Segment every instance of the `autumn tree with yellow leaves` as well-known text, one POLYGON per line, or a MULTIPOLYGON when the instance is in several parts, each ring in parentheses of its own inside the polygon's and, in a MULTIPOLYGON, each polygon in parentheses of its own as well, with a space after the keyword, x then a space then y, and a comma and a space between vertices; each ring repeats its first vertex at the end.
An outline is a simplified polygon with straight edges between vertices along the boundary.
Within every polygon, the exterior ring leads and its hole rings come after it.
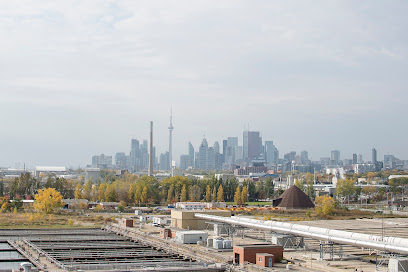
POLYGON ((34 209, 42 213, 50 214, 54 212, 56 208, 57 209, 63 206, 62 197, 62 195, 57 191, 53 188, 46 188, 42 190, 38 190, 38 192, 35 196, 34 209))

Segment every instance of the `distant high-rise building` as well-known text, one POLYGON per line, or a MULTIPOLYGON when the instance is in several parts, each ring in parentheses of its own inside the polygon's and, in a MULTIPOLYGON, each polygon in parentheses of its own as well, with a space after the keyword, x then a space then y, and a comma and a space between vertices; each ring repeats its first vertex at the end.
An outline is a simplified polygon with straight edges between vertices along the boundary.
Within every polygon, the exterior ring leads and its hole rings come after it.
POLYGON ((394 169, 396 166, 396 157, 395 159, 394 155, 384 155, 384 160, 383 165, 384 169, 394 169))
POLYGON ((303 164, 307 163, 308 159, 309 161, 308 156, 308 152, 304 150, 305 151, 301 151, 300 158, 301 156, 301 163, 303 164))
POLYGON ((291 162, 294 161, 296 157, 296 153, 295 151, 291 151, 291 152, 285 154, 284 156, 284 160, 289 161, 287 162, 291 162))
POLYGON ((362 154, 358 154, 357 157, 357 164, 363 164, 364 163, 362 154))
POLYGON ((352 157, 352 164, 357 164, 357 154, 354 153, 352 157))
POLYGON ((139 142, 138 140, 133 138, 132 140, 131 138, 131 142, 130 159, 130 165, 131 167, 135 167, 140 166, 141 162, 140 155, 140 147, 139 142))
POLYGON ((153 144, 153 121, 150 121, 150 139, 149 150, 148 159, 149 157, 149 162, 148 166, 149 166, 148 170, 148 174, 149 176, 153 176, 154 165, 154 161, 153 144))
POLYGON ((261 145, 262 145, 261 141, 260 132, 256 131, 249 131, 247 130, 243 132, 243 154, 244 160, 251 160, 257 158, 261 153, 261 145))
POLYGON ((188 166, 189 168, 191 162, 190 157, 190 155, 181 155, 180 158, 180 168, 184 170, 188 169, 188 166))
POLYGON ((207 153, 206 168, 204 169, 209 170, 214 170, 216 167, 215 162, 215 158, 216 154, 214 149, 213 147, 209 147, 207 151, 207 153))
POLYGON ((205 138, 204 138, 199 148, 199 157, 198 168, 204 170, 208 169, 207 168, 207 160, 208 144, 205 138))
POLYGON ((223 140, 223 154, 225 155, 228 144, 228 141, 227 140, 223 140))
POLYGON ((170 152, 165 152, 160 155, 160 163, 159 161, 160 166, 160 170, 162 170, 166 171, 170 170, 169 153, 170 152))
POLYGON ((271 165, 275 165, 278 163, 278 159, 276 156, 277 149, 273 143, 273 141, 265 141, 265 156, 267 164, 273 166, 271 165))
POLYGON ((217 140, 214 144, 214 152, 216 153, 220 153, 220 146, 217 140))
POLYGON ((123 152, 117 152, 115 156, 115 162, 116 168, 125 168, 126 166, 126 162, 127 164, 126 160, 127 158, 125 153, 123 152))
POLYGON ((243 147, 241 146, 235 146, 234 149, 234 162, 238 161, 239 160, 243 160, 243 147))
POLYGON ((375 148, 373 148, 372 151, 372 163, 375 164, 377 163, 377 152, 375 148))
POLYGON ((111 168, 112 166, 112 156, 106 156, 103 154, 99 155, 96 155, 92 157, 92 166, 94 167, 103 168, 101 169, 111 168))
POLYGON ((192 145, 190 141, 188 144, 188 152, 190 160, 188 167, 189 166, 190 166, 194 168, 194 166, 195 154, 193 145, 192 145))
POLYGON ((338 150, 332 150, 331 153, 331 161, 336 164, 339 164, 340 160, 340 151, 338 150))
POLYGON ((228 137, 227 140, 227 146, 233 147, 238 146, 238 137, 228 137))

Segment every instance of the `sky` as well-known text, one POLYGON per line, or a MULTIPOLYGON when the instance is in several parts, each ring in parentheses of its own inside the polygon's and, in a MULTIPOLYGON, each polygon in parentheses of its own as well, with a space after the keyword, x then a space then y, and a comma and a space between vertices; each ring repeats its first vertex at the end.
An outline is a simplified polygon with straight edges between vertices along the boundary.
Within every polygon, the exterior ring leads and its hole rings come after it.
POLYGON ((371 148, 376 147, 380 159, 385 154, 392 154, 401 159, 408 159, 407 133, 408 69, 407 1, 346 0, 216 1, 171 1, 106 1, 100 0, 62 1, 0 0, 0 167, 33 167, 38 165, 75 167, 91 164, 91 157, 96 154, 114 155, 118 152, 129 152, 131 138, 148 139, 150 121, 154 121, 154 143, 158 154, 167 150, 170 108, 173 107, 173 158, 178 162, 180 154, 186 154, 189 140, 197 150, 204 136, 210 144, 237 135, 241 144, 244 127, 261 132, 264 140, 273 140, 281 155, 290 151, 308 150, 312 160, 330 156, 330 150, 340 149, 342 158, 350 158, 353 153, 362 153, 364 160, 370 160, 371 148))

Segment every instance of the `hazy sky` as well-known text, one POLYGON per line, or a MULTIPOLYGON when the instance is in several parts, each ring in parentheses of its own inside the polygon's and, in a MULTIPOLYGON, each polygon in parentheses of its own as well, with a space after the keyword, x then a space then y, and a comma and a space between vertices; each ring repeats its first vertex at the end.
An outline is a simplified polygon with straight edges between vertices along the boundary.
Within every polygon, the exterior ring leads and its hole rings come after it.
POLYGON ((342 158, 350 157, 352 153, 362 153, 368 161, 372 147, 376 147, 380 157, 389 153, 408 160, 407 134, 408 70, 408 1, 377 1, 373 0, 359 1, 236 1, 101 1, 30 1, 2 0, 0 4, 0 166, 45 165, 85 166, 94 154, 114 155, 118 151, 129 153, 131 137, 148 138, 150 120, 154 121, 155 135, 154 140, 159 154, 167 149, 170 105, 174 114, 174 158, 178 161, 181 154, 187 153, 187 142, 191 140, 196 149, 205 135, 210 145, 229 136, 239 136, 241 144, 244 125, 261 132, 264 140, 273 140, 282 155, 290 151, 308 150, 311 158, 328 157, 331 149, 340 149, 342 158))

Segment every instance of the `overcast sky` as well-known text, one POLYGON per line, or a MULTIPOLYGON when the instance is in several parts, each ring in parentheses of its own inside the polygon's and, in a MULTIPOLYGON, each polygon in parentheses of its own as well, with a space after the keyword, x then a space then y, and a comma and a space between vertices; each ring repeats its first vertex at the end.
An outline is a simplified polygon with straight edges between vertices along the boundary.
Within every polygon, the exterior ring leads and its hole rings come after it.
POLYGON ((261 132, 264 140, 273 140, 282 155, 290 151, 308 150, 312 160, 330 156, 330 149, 340 149, 342 158, 349 158, 354 153, 360 153, 369 161, 371 148, 376 147, 380 156, 391 153, 402 159, 408 159, 407 133, 408 69, 407 1, 326 1, 208 1, 101 1, 30 1, 2 0, 0 4, 0 166, 8 167, 45 165, 84 166, 90 163, 92 155, 101 153, 114 156, 116 152, 130 152, 130 138, 147 139, 149 134, 149 120, 154 121, 155 143, 158 154, 167 150, 169 114, 172 104, 174 125, 174 159, 187 152, 187 142, 191 141, 197 150, 204 134, 210 145, 229 136, 239 136, 241 144, 244 126, 261 132))

